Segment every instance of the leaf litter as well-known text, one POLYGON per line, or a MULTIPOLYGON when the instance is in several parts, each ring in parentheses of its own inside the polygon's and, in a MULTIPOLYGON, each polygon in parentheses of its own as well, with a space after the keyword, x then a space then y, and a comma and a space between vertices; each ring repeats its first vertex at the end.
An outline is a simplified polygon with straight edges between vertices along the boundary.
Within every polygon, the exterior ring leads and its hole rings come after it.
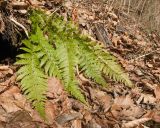
POLYGON ((32 107, 19 88, 19 83, 16 83, 16 69, 12 66, 0 65, 0 127, 5 128, 33 128, 37 127, 44 128, 119 128, 137 128, 160 127, 160 58, 159 60, 160 51, 159 38, 155 32, 149 35, 143 32, 138 26, 135 21, 131 20, 128 16, 126 21, 125 17, 115 9, 101 1, 82 1, 75 3, 69 0, 65 2, 62 0, 57 1, 42 1, 42 2, 34 1, 33 6, 41 6, 45 7, 47 11, 57 10, 61 15, 65 16, 70 15, 75 23, 79 25, 82 33, 86 33, 101 44, 115 56, 116 56, 123 67, 129 74, 131 79, 134 82, 135 88, 128 88, 107 78, 106 79, 108 83, 108 87, 104 88, 96 85, 81 74, 78 74, 77 78, 89 104, 89 106, 87 106, 74 99, 67 94, 62 84, 58 79, 53 77, 48 79, 48 88, 47 95, 48 99, 45 105, 46 117, 46 121, 40 117, 36 111, 32 107))

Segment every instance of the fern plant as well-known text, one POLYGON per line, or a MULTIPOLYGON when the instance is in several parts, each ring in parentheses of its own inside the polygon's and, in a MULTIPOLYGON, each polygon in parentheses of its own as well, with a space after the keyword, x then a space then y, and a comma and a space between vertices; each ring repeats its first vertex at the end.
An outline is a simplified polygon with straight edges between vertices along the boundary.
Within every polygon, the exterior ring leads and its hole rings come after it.
POLYGON ((70 21, 64 21, 63 17, 59 16, 58 14, 54 14, 50 16, 41 11, 33 10, 30 15, 30 19, 32 22, 32 30, 28 39, 23 41, 24 46, 20 49, 24 50, 24 53, 19 55, 16 64, 21 66, 18 72, 18 80, 20 80, 22 89, 30 101, 31 100, 33 102, 33 106, 39 111, 42 116, 44 116, 44 106, 46 98, 45 94, 47 87, 47 77, 52 76, 56 77, 61 80, 66 90, 74 97, 84 103, 86 103, 85 98, 79 88, 75 73, 77 65, 81 71, 85 74, 85 76, 91 79, 97 83, 101 85, 106 86, 106 81, 102 75, 106 75, 116 81, 124 83, 125 85, 132 86, 132 84, 128 77, 128 75, 124 73, 121 67, 117 62, 115 57, 114 57, 102 47, 97 43, 92 41, 86 36, 81 34, 76 26, 70 21))

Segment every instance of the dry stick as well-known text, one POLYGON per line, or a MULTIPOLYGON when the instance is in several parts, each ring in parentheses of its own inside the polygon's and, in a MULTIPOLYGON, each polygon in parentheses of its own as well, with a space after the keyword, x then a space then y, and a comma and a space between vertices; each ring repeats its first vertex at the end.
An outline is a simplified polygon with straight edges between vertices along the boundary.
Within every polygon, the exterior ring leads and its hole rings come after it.
POLYGON ((51 16, 59 10, 61 10, 59 9, 63 6, 61 4, 61 6, 54 10, 49 16, 51 16))
POLYGON ((136 58, 129 60, 131 61, 139 59, 149 55, 155 52, 160 50, 160 49, 157 49, 153 51, 143 55, 136 58))
POLYGON ((13 17, 9 17, 10 20, 15 23, 15 24, 23 29, 27 37, 29 37, 28 31, 27 30, 23 25, 16 21, 13 17))

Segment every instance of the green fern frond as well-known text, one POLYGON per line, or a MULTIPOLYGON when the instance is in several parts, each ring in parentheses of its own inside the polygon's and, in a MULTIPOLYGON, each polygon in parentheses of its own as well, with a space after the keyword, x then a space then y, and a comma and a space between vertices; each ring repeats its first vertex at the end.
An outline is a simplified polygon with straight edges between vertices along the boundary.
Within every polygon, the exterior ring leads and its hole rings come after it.
POLYGON ((86 104, 87 104, 86 100, 85 100, 84 96, 81 92, 79 87, 78 86, 78 82, 75 80, 71 80, 73 81, 70 81, 66 87, 66 90, 73 96, 80 101, 86 104))
POLYGON ((65 41, 58 44, 57 43, 56 55, 58 59, 61 73, 62 75, 62 80, 64 84, 66 90, 70 92, 72 95, 73 96, 81 101, 85 103, 84 97, 81 93, 77 86, 75 74, 75 67, 77 64, 77 44, 73 42, 67 42, 67 40, 62 39, 62 41, 65 41))
POLYGON ((96 54, 97 62, 99 62, 99 64, 101 68, 100 68, 103 73, 111 78, 115 81, 121 82, 124 83, 124 84, 129 86, 132 87, 132 83, 129 79, 128 75, 123 71, 122 67, 118 63, 115 57, 111 56, 111 54, 98 45, 95 45, 93 48, 95 52, 94 51, 95 56, 96 54))
MULTIPOLYGON (((39 59, 38 59, 36 54, 35 51, 34 46, 33 44, 31 48, 31 45, 26 45, 26 47, 29 46, 30 48, 30 52, 28 53, 24 53, 18 56, 19 60, 15 63, 18 65, 22 65, 18 72, 17 71, 18 76, 17 80, 21 80, 21 87, 28 99, 33 102, 33 105, 37 110, 40 114, 40 115, 44 117, 44 106, 46 98, 45 92, 46 93, 47 78, 44 74, 42 70, 39 65, 40 65, 39 59)), ((28 41, 26 42, 29 44, 28 41)))
POLYGON ((92 78, 96 82, 104 86, 106 86, 107 85, 105 80, 102 76, 102 71, 101 73, 100 66, 97 64, 99 64, 95 55, 94 56, 94 51, 91 51, 93 50, 89 48, 87 44, 80 43, 79 46, 79 64, 82 71, 84 71, 85 75, 89 77, 90 78, 92 78), (81 54, 84 53, 86 54, 81 54))

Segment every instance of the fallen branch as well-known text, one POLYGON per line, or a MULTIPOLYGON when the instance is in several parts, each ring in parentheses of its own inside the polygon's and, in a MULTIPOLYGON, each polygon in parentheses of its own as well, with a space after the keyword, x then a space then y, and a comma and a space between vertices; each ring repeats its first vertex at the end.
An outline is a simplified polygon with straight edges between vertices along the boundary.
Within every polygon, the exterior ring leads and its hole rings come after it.
POLYGON ((140 56, 136 58, 130 60, 130 61, 134 61, 147 56, 151 54, 160 50, 160 49, 156 49, 156 50, 150 52, 140 56))

